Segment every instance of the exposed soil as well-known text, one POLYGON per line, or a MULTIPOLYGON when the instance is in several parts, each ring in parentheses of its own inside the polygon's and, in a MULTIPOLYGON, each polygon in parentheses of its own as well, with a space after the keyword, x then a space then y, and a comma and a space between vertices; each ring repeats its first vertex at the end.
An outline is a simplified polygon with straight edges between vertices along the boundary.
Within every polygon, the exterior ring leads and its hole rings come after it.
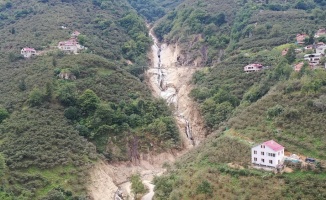
POLYGON ((115 191, 119 188, 115 185, 112 178, 113 172, 111 167, 102 161, 101 161, 92 167, 92 168, 90 172, 90 182, 88 186, 88 194, 95 200, 104 200, 113 199, 115 191))
POLYGON ((204 123, 197 106, 188 95, 192 89, 191 81, 193 73, 200 68, 188 66, 183 66, 178 63, 178 59, 180 50, 177 45, 159 44, 156 38, 152 35, 155 43, 152 47, 152 53, 151 57, 153 65, 146 73, 146 82, 151 89, 154 96, 165 99, 170 106, 174 108, 174 114, 181 136, 184 151, 163 153, 158 155, 148 154, 142 154, 139 162, 135 163, 122 163, 110 165, 104 162, 100 162, 94 166, 90 173, 91 178, 91 182, 88 189, 90 195, 94 200, 115 199, 115 194, 119 187, 122 192, 125 199, 134 199, 131 190, 131 185, 128 179, 132 174, 138 173, 141 175, 143 183, 149 188, 149 192, 142 198, 145 200, 151 200, 154 194, 152 180, 154 176, 159 176, 165 171, 162 166, 165 163, 173 163, 175 159, 200 143, 206 137, 206 131, 204 127, 204 123))

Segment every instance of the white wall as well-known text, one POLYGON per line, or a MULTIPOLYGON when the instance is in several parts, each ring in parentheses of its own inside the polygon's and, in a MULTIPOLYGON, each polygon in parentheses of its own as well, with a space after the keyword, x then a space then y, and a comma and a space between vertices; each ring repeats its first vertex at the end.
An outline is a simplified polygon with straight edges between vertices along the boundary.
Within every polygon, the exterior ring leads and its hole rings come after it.
POLYGON ((321 46, 316 49, 316 54, 324 54, 326 49, 326 45, 322 46, 321 46))
POLYGON ((265 146, 265 148, 261 148, 261 144, 257 146, 252 148, 251 154, 252 156, 252 163, 260 165, 264 165, 272 167, 276 167, 279 163, 278 161, 280 161, 281 164, 284 157, 284 149, 280 150, 281 151, 276 152, 268 147, 269 146, 265 146), (275 155, 275 157, 269 156, 268 153, 274 153, 275 155), (257 154, 254 154, 254 151, 257 151, 257 154), (269 163, 270 160, 272 160, 272 164, 269 163), (261 154, 261 152, 264 152, 264 155, 261 154), (257 161, 254 160, 254 158, 257 158, 257 161), (264 162, 262 162, 262 159, 264 159, 264 162))

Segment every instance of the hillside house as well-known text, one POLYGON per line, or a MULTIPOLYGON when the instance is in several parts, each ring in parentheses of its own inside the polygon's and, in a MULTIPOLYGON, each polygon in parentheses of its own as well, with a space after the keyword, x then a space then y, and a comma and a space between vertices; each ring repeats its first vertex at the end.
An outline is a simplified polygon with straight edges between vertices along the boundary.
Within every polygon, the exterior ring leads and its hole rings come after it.
POLYGON ((77 38, 81 33, 77 31, 74 31, 71 35, 72 38, 77 38))
POLYGON ((306 50, 313 50, 314 49, 314 45, 309 45, 303 48, 306 50))
POLYGON ((244 71, 248 73, 250 72, 254 72, 259 71, 263 69, 263 65, 255 63, 254 64, 250 64, 244 67, 244 71))
POLYGON ((309 63, 309 65, 314 66, 318 65, 320 62, 320 60, 322 56, 322 54, 318 54, 317 53, 313 54, 307 54, 304 56, 304 60, 308 61, 309 63))
POLYGON ((326 36, 326 30, 324 27, 323 29, 319 29, 316 33, 314 37, 317 38, 321 37, 322 36, 326 36))
POLYGON ((284 155, 284 147, 273 140, 271 140, 260 144, 253 147, 252 146, 251 154, 252 160, 252 164, 266 166, 275 168, 283 163, 284 155))
POLYGON ((316 54, 321 54, 325 55, 326 47, 326 45, 323 45, 316 48, 316 54))
POLYGON ((21 55, 22 55, 26 58, 30 58, 31 56, 35 56, 36 54, 36 50, 34 48, 30 48, 26 47, 21 50, 21 55))
POLYGON ((61 50, 67 53, 72 53, 77 54, 79 50, 85 49, 85 47, 79 44, 77 40, 75 39, 70 39, 66 41, 63 41, 59 42, 58 47, 61 50))
POLYGON ((305 38, 309 38, 310 37, 306 34, 297 34, 296 39, 298 44, 302 44, 306 43, 304 42, 305 38))

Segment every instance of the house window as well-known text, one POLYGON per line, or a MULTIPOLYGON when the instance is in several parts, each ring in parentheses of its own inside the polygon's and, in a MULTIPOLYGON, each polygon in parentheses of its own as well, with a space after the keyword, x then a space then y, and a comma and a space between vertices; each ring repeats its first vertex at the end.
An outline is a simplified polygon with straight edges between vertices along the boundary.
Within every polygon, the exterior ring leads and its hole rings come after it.
POLYGON ((264 159, 260 159, 262 160, 260 161, 264 163, 264 159))
POLYGON ((278 155, 280 155, 280 152, 278 152, 278 155))
POLYGON ((272 155, 274 158, 276 156, 274 152, 272 155))
POLYGON ((255 149, 254 154, 257 154, 257 151, 255 149))
POLYGON ((257 158, 254 158, 254 161, 257 161, 257 158))
POLYGON ((264 152, 261 152, 261 155, 264 155, 264 152))
POLYGON ((273 161, 271 160, 268 161, 270 162, 268 163, 273 164, 273 161))

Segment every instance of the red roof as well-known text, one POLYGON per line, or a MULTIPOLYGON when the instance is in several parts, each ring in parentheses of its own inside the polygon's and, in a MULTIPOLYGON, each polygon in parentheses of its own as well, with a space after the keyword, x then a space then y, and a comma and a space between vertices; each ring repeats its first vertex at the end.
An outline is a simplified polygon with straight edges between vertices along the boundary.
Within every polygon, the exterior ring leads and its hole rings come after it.
POLYGON ((271 141, 267 141, 263 143, 264 145, 269 147, 270 148, 275 151, 278 151, 284 149, 284 147, 273 140, 269 140, 271 141))
POLYGON ((79 33, 81 32, 75 31, 71 34, 77 36, 81 34, 79 33))
POLYGON ((22 51, 35 51, 35 49, 34 48, 30 48, 26 47, 22 49, 24 50, 22 51))

